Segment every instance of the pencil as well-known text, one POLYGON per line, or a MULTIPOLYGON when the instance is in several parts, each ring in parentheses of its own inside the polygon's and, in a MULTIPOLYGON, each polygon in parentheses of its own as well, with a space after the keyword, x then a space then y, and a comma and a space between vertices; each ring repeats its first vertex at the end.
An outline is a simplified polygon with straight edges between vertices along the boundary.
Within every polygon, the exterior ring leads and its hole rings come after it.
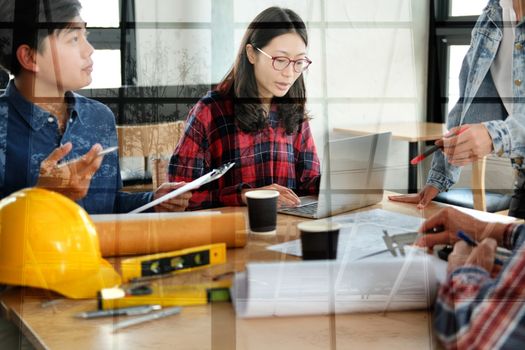
MULTIPOLYGON (((71 165, 78 162, 83 159, 83 157, 79 157, 71 160, 60 163, 57 164, 56 167, 58 169, 71 165)), ((118 149, 118 146, 114 146, 101 150, 97 155, 97 157, 99 157, 115 151, 118 149)))
MULTIPOLYGON (((411 165, 415 165, 419 163, 425 159, 427 157, 435 152, 439 149, 442 149, 442 146, 435 145, 433 146, 423 153, 413 158, 410 162, 411 165)), ((461 134, 463 132, 468 129, 468 125, 460 129, 457 133, 454 133, 447 137, 447 138, 457 136, 461 134)))
POLYGON ((178 314, 181 312, 181 307, 175 306, 177 307, 171 307, 155 313, 151 313, 144 316, 134 317, 136 318, 128 319, 115 323, 113 329, 114 332, 120 329, 126 328, 131 326, 136 325, 155 320, 178 314))

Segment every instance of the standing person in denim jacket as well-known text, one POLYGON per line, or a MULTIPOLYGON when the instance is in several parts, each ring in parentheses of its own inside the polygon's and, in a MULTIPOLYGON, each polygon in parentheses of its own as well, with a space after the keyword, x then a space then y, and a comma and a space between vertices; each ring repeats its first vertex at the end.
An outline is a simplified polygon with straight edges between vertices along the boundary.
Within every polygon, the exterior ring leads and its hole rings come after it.
POLYGON ((391 200, 416 203, 420 209, 425 207, 439 192, 448 190, 458 179, 462 166, 472 162, 489 154, 510 158, 516 173, 515 191, 511 204, 509 215, 525 218, 525 166, 523 162, 525 149, 525 0, 490 0, 474 27, 470 48, 467 53, 460 72, 460 99, 449 114, 447 123, 451 133, 457 131, 459 126, 465 126, 469 128, 457 136, 437 141, 444 144, 444 152, 435 152, 426 186, 416 195, 390 196, 391 200))
MULTIPOLYGON (((128 212, 176 188, 182 184, 165 184, 154 192, 134 193, 123 193, 117 154, 112 153, 102 157, 97 155, 101 150, 118 144, 114 117, 109 108, 96 101, 88 99, 71 91, 90 85, 93 66, 91 56, 94 50, 87 40, 86 24, 79 16, 81 5, 78 0, 0 0, 0 23, 12 23, 12 29, 4 25, 0 30, 0 65, 16 76, 8 85, 4 95, 0 96, 0 199, 22 188, 37 186, 56 191, 74 200, 91 214, 123 212, 128 212), (83 157, 80 161, 70 165, 58 168, 57 162, 83 157)), ((180 211, 186 208, 190 194, 156 205, 156 211, 180 211)))

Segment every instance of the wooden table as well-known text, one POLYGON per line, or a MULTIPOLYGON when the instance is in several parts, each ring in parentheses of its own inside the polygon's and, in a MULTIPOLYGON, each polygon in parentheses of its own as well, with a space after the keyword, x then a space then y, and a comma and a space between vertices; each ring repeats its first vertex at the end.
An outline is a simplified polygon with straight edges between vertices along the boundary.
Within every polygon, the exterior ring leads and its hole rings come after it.
POLYGON ((418 155, 418 143, 425 141, 434 141, 442 137, 446 130, 445 124, 438 123, 416 122, 409 123, 392 123, 370 124, 352 126, 351 128, 334 128, 334 131, 337 132, 367 135, 373 133, 392 132, 392 137, 394 140, 407 141, 409 144, 409 154, 408 167, 409 171, 408 178, 408 193, 415 193, 418 191, 417 182, 417 165, 410 164, 410 160, 418 155))
MULTIPOLYGON (((376 313, 321 316, 251 319, 236 319, 231 303, 216 303, 206 306, 185 307, 180 315, 146 323, 112 333, 113 324, 118 318, 84 320, 74 318, 73 314, 96 309, 95 300, 66 300, 54 295, 57 300, 51 306, 43 307, 42 302, 46 300, 44 291, 26 288, 15 288, 0 296, 1 308, 23 331, 37 349, 181 349, 185 350, 194 349, 232 350, 251 349, 277 350, 282 349, 392 349, 434 349, 438 346, 432 332, 430 311, 390 312, 386 315, 376 313)), ((228 250, 228 263, 207 269, 171 277, 177 283, 196 283, 229 271, 242 271, 247 261, 293 260, 297 258, 266 250, 267 245, 298 238, 297 223, 305 219, 279 214, 277 235, 264 238, 251 236, 248 245, 243 249, 228 250)), ((436 212, 442 205, 432 204, 423 212, 417 211, 413 205, 391 202, 385 197, 382 203, 361 210, 379 208, 415 216, 428 216, 436 212)), ((237 210, 245 212, 245 208, 224 208, 225 213, 237 210)))

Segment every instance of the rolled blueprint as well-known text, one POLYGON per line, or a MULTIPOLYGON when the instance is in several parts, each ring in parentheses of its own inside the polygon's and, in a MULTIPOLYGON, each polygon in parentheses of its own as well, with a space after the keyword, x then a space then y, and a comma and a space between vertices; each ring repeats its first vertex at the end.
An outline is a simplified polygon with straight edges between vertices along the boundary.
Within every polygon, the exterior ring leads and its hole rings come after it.
POLYGON ((294 262, 256 263, 248 264, 246 272, 236 275, 232 292, 232 298, 238 318, 278 316, 319 315, 337 313, 368 312, 383 312, 388 303, 390 310, 427 309, 434 301, 439 282, 445 278, 446 263, 432 256, 422 253, 410 254, 411 258, 386 256, 370 258, 357 261, 329 260, 294 262), (389 296, 402 269, 407 269, 407 273, 403 274, 390 303, 389 296))
POLYGON ((171 251, 213 243, 226 243, 228 248, 243 247, 247 240, 247 225, 244 213, 198 212, 194 213, 158 213, 136 214, 96 215, 91 216, 96 227, 99 239, 102 256, 117 256, 147 254, 171 251))

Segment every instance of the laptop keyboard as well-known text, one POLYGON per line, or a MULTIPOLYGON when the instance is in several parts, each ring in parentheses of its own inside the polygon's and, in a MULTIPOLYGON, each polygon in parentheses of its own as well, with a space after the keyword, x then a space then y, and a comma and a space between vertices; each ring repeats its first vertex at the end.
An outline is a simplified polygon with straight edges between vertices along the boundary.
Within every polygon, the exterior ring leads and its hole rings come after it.
POLYGON ((293 213, 299 213, 307 215, 314 216, 317 212, 317 202, 316 202, 298 207, 288 208, 279 210, 282 212, 293 213))

